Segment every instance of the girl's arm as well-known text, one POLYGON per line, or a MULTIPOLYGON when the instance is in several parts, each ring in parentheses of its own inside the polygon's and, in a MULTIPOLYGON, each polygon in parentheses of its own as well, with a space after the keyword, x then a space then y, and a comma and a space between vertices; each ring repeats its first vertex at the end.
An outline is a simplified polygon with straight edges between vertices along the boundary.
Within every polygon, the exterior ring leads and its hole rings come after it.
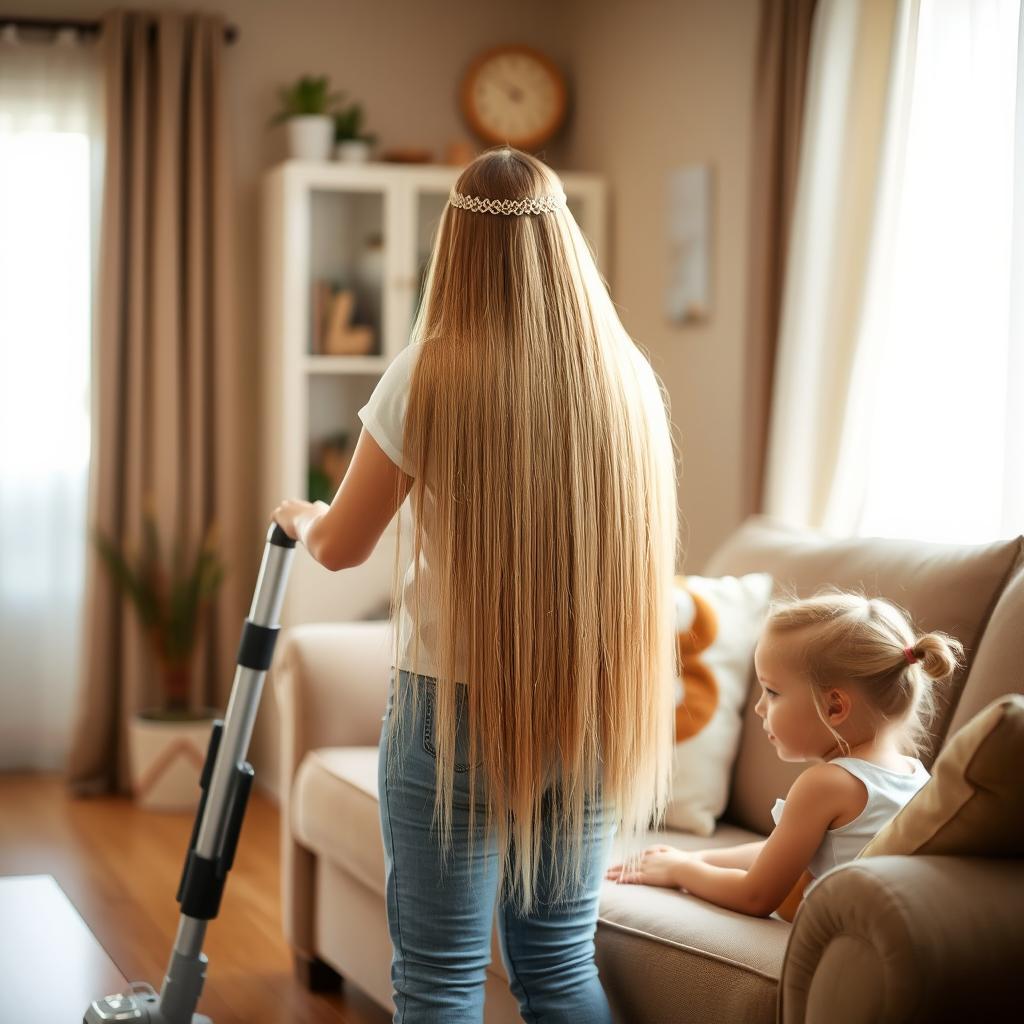
POLYGON ((392 462, 365 428, 361 432, 351 460, 341 484, 330 506, 294 501, 285 502, 275 510, 274 518, 289 534, 303 543, 314 558, 327 568, 334 571, 362 564, 369 556, 411 489, 414 480, 392 462))
POLYGON ((849 794, 844 777, 848 773, 835 766, 822 764, 811 767, 798 777, 787 796, 782 818, 748 870, 713 865, 700 858, 666 847, 654 847, 644 853, 637 869, 619 872, 618 881, 665 885, 686 889, 692 894, 726 908, 757 916, 768 916, 781 905, 809 864, 831 822, 846 806, 849 794))
POLYGON ((736 846, 704 850, 691 854, 692 857, 710 865, 720 867, 749 869, 765 846, 766 840, 762 840, 736 846))
MULTIPOLYGON (((644 853, 648 855, 657 853, 663 855, 664 867, 670 868, 673 860, 694 859, 717 867, 749 869, 765 845, 766 839, 756 842, 729 847, 689 852, 685 852, 666 845, 649 847, 644 853)), ((645 884, 660 885, 675 887, 675 883, 670 870, 660 872, 657 876, 652 870, 648 870, 642 879, 645 884)), ((620 881, 635 880, 627 871, 625 863, 619 862, 609 867, 606 872, 606 877, 611 880, 620 881)), ((648 868, 652 866, 648 857, 648 868)))

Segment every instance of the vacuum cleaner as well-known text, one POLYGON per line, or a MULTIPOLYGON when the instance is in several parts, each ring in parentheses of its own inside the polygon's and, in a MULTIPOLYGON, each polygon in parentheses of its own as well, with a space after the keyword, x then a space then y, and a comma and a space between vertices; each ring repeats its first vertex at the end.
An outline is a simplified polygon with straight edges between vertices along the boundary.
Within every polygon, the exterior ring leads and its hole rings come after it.
POLYGON ((296 543, 275 523, 268 534, 251 609, 243 627, 232 691, 224 720, 215 720, 200 781, 201 795, 177 896, 182 909, 177 934, 160 994, 144 982, 131 983, 127 991, 94 1001, 84 1014, 83 1024, 106 1022, 143 1022, 147 1024, 212 1024, 211 1018, 195 1012, 203 988, 208 960, 201 950, 208 922, 217 916, 228 872, 232 865, 254 773, 246 758, 264 681, 278 636, 280 612, 296 543))

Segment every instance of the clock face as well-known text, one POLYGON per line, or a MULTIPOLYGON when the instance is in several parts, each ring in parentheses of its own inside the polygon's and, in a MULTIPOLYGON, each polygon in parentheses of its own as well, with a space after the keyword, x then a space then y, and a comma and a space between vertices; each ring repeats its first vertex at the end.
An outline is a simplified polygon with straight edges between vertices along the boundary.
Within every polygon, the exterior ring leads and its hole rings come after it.
POLYGON ((479 135, 490 142, 505 143, 524 149, 542 144, 556 132, 564 118, 566 103, 565 82, 556 67, 543 55, 526 47, 503 47, 481 55, 469 69, 463 83, 463 107, 470 124, 479 135))

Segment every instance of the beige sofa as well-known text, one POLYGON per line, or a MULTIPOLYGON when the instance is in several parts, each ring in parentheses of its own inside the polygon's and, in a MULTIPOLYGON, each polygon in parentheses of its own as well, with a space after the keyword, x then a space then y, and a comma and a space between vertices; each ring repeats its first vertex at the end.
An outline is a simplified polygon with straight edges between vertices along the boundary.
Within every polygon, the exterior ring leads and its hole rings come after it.
MULTIPOLYGON (((1024 951, 1024 865, 1020 860, 882 856, 838 868, 808 897, 793 924, 742 916, 672 890, 605 884, 596 945, 602 979, 621 1022, 812 1022, 965 1021, 1002 1019, 1019 983, 1024 951)), ((389 671, 389 629, 383 622, 296 626, 283 642, 274 676, 283 729, 282 821, 284 926, 301 974, 313 987, 336 981, 335 970, 390 1009, 390 950, 385 918, 384 872, 376 793, 376 750, 389 671)), ((832 540, 755 517, 743 525, 708 561, 706 576, 766 571, 805 594, 824 584, 860 586, 909 608, 922 628, 945 630, 964 641, 969 663, 950 686, 935 725, 927 764, 949 734, 1000 694, 1024 691, 1024 539, 970 547, 877 540, 832 540)), ((753 711, 751 692, 727 811, 711 841, 675 832, 660 835, 682 847, 734 844, 762 837, 771 827, 769 810, 800 769, 779 762, 753 711)), ((519 1021, 496 947, 487 980, 487 1022, 519 1021)))

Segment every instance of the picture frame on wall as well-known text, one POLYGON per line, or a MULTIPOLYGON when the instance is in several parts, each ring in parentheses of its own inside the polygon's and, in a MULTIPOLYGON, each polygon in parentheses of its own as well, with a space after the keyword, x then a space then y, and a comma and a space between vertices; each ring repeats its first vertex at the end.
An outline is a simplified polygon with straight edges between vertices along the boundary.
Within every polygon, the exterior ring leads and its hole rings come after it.
POLYGON ((712 183, 711 167, 707 164, 691 164, 675 168, 668 173, 666 231, 668 269, 665 296, 665 315, 670 323, 682 325, 701 324, 709 321, 711 310, 710 254, 712 183))

